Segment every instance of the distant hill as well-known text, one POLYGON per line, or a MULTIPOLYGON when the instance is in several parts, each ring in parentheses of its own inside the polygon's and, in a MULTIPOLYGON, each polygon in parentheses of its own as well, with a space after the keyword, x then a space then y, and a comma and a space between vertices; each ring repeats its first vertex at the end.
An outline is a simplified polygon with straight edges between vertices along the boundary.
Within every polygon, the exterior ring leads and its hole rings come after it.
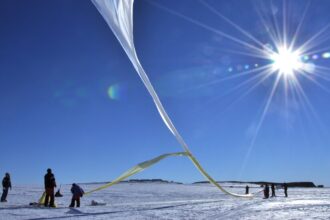
POLYGON ((121 182, 136 183, 167 183, 182 184, 181 182, 170 181, 161 179, 129 179, 131 180, 123 181, 121 182))
MULTIPOLYGON (((226 183, 243 184, 254 184, 258 185, 273 184, 277 186, 280 186, 284 184, 282 183, 276 182, 258 181, 251 181, 247 182, 241 181, 218 181, 218 183, 226 183)), ((287 182, 288 187, 316 187, 316 185, 312 182, 287 182)), ((192 184, 210 183, 207 181, 200 181, 199 182, 195 182, 192 184)))
MULTIPOLYGON (((121 181, 121 183, 163 183, 180 184, 184 184, 180 182, 171 181, 160 179, 128 179, 130 180, 121 181)), ((218 183, 222 183, 241 184, 253 184, 258 185, 273 184, 277 186, 280 186, 284 184, 282 183, 277 182, 257 181, 217 181, 218 183)), ((306 182, 287 182, 289 188, 290 187, 310 187, 308 188, 315 187, 322 187, 323 185, 316 186, 313 182, 309 182, 305 181, 306 182)), ((106 184, 110 182, 91 182, 89 183, 80 183, 83 184, 106 184)), ((191 184, 205 184, 210 183, 207 181, 198 181, 191 184)))
MULTIPOLYGON (((165 183, 180 184, 184 184, 180 182, 171 181, 160 179, 128 179, 130 180, 126 180, 119 182, 122 183, 165 183)), ((89 185, 94 184, 106 184, 111 182, 90 182, 88 183, 78 183, 81 184, 89 185)))

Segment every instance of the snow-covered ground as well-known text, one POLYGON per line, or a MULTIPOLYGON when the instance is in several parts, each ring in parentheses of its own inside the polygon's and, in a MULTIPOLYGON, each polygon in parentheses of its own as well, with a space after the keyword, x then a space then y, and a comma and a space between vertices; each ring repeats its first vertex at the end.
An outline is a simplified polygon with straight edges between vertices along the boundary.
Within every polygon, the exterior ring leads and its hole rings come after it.
MULTIPOLYGON (((243 199, 235 198, 225 195, 209 184, 189 185, 158 183, 122 183, 101 191, 83 197, 81 208, 68 208, 71 197, 69 185, 62 186, 62 193, 64 197, 55 199, 58 207, 54 209, 29 206, 29 202, 37 202, 42 193, 42 188, 34 186, 15 186, 9 194, 7 203, 0 203, 0 220, 21 219, 120 219, 240 219, 319 219, 330 219, 330 188, 312 188, 308 189, 296 188, 289 188, 289 198, 284 198, 282 189, 277 191, 278 196, 276 198, 262 199, 262 195, 258 194, 254 199, 243 199), (92 200, 106 203, 106 206, 90 206, 92 200)), ((81 184, 85 191, 96 188, 98 184, 86 185, 81 184)), ((229 188, 236 192, 243 193, 245 188, 229 188)), ((259 191, 261 188, 251 188, 251 191, 259 191)))

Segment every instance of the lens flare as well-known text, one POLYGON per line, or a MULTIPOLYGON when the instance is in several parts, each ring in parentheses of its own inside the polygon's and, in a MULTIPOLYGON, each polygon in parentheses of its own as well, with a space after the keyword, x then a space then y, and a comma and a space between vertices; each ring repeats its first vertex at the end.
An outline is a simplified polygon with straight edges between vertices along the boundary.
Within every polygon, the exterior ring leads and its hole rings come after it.
POLYGON ((316 60, 320 57, 316 54, 312 56, 313 61, 314 60, 316 60))
POLYGON ((326 52, 322 54, 322 57, 325 59, 329 59, 330 57, 330 52, 326 52))
POLYGON ((108 92, 107 90, 108 95, 111 100, 119 100, 120 98, 120 86, 117 84, 113 84, 115 85, 112 85, 108 87, 108 92))

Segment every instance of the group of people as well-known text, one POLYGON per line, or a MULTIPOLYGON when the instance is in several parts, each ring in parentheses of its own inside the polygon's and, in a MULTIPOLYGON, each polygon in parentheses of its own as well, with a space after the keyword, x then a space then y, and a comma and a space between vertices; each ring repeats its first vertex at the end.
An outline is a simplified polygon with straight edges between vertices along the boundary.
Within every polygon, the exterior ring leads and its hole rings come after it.
MULTIPOLYGON (((44 178, 45 197, 43 206, 48 207, 56 207, 55 202, 55 188, 57 187, 56 183, 55 176, 50 168, 48 168, 44 178)), ((73 182, 71 189, 72 197, 71 202, 69 207, 80 207, 80 198, 84 195, 84 191, 78 184, 74 183, 73 182)), ((1 198, 1 202, 7 202, 7 197, 9 189, 12 187, 9 173, 6 173, 5 176, 2 181, 3 191, 1 198)))
MULTIPOLYGON (((264 195, 264 198, 267 199, 270 197, 270 189, 268 184, 265 184, 263 191, 264 195)), ((272 183, 271 186, 271 197, 276 197, 275 188, 275 184, 272 183)), ((284 183, 282 186, 284 190, 285 197, 288 197, 288 192, 287 194, 288 187, 287 183, 284 183)), ((246 185, 245 190, 245 194, 249 194, 249 187, 250 186, 246 185)))
MULTIPOLYGON (((55 204, 55 194, 54 194, 56 186, 57 186, 56 183, 55 177, 50 168, 48 168, 47 171, 46 175, 44 176, 45 194, 46 192, 44 206, 47 207, 56 207, 55 204)), ((69 207, 80 207, 80 198, 83 197, 84 191, 78 184, 74 183, 73 183, 71 188, 72 198, 69 207)))

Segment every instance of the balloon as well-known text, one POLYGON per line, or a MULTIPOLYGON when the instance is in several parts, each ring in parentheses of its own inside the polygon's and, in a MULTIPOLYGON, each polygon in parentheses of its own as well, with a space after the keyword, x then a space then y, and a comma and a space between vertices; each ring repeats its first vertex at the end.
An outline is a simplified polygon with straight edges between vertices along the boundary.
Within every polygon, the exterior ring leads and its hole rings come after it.
POLYGON ((162 119, 168 128, 175 137, 182 147, 184 149, 185 153, 196 167, 205 177, 211 183, 225 193, 233 196, 240 197, 245 197, 249 198, 253 195, 240 195, 229 192, 216 182, 202 167, 198 161, 193 155, 182 137, 172 122, 170 118, 166 112, 160 100, 149 79, 140 62, 137 55, 134 43, 133 24, 133 8, 134 0, 91 0, 101 14, 119 41, 145 86, 152 98, 162 119))

